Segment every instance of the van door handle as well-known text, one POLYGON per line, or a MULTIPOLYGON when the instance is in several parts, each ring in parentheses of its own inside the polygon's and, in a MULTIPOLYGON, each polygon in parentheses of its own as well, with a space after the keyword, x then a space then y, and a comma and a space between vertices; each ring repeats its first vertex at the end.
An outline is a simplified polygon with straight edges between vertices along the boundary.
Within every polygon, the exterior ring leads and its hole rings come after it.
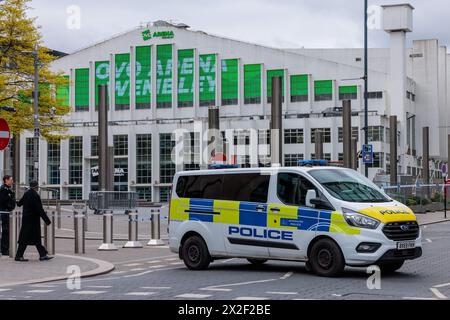
POLYGON ((256 208, 257 211, 264 211, 266 209, 264 205, 257 205, 256 208))
POLYGON ((278 213, 282 210, 279 208, 275 207, 270 209, 271 212, 277 212, 278 213))

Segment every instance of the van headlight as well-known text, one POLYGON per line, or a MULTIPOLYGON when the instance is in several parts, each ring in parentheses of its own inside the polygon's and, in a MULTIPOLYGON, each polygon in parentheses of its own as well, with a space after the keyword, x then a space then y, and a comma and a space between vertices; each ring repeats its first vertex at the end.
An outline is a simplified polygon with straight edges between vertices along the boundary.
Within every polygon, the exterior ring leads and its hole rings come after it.
POLYGON ((351 226, 362 228, 372 229, 376 229, 379 226, 380 222, 379 220, 375 219, 359 213, 350 209, 344 208, 342 208, 344 217, 347 223, 351 226))

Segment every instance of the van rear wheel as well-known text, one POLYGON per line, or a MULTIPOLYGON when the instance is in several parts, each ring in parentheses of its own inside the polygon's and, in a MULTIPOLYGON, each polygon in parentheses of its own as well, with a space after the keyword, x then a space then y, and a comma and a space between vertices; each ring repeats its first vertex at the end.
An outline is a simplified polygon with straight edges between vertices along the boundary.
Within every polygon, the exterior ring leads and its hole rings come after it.
POLYGON ((268 260, 266 259, 256 259, 248 258, 247 261, 251 263, 253 265, 259 265, 257 266, 265 264, 268 260))
POLYGON ((207 269, 211 261, 211 257, 209 251, 205 242, 201 237, 195 236, 190 236, 183 244, 181 250, 183 260, 187 268, 191 270, 202 270, 207 269))
POLYGON ((340 248, 335 242, 330 239, 321 239, 314 243, 310 252, 309 265, 313 272, 320 276, 327 277, 333 277, 338 275, 344 271, 345 265, 345 260, 340 248))

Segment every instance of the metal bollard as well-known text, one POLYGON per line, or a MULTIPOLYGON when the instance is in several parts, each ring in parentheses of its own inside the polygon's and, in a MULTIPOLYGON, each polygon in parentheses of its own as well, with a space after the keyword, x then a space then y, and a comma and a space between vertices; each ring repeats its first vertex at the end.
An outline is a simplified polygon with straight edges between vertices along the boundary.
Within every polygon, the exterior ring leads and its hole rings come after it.
POLYGON ((103 216, 103 244, 97 249, 100 251, 114 251, 118 250, 117 246, 114 245, 113 240, 113 212, 109 212, 111 213, 104 213, 103 216))
POLYGON ((164 241, 161 240, 160 231, 160 211, 158 210, 154 213, 152 209, 151 218, 151 238, 150 240, 147 244, 147 246, 160 246, 165 245, 164 241))
POLYGON ((84 228, 87 233, 88 229, 88 213, 86 209, 85 209, 83 213, 84 213, 85 218, 84 219, 84 228))
POLYGON ((84 254, 85 252, 85 229, 84 220, 85 216, 84 216, 83 212, 74 212, 74 228, 75 236, 74 234, 75 246, 75 254, 84 254))
POLYGON ((49 253, 49 254, 54 255, 55 253, 55 212, 53 211, 50 218, 51 222, 50 226, 45 226, 44 229, 44 245, 49 253))
POLYGON ((61 229, 61 203, 59 202, 58 201, 56 205, 57 217, 57 228, 60 229, 61 229))
POLYGON ((18 211, 14 211, 10 213, 9 220, 9 255, 10 258, 15 258, 16 253, 18 248, 18 238, 20 231, 19 222, 20 218, 20 214, 18 211))
POLYGON ((128 242, 122 247, 125 248, 142 248, 143 246, 141 242, 139 242, 138 237, 138 211, 134 211, 136 212, 128 212, 129 219, 128 226, 128 235, 129 233, 128 242))

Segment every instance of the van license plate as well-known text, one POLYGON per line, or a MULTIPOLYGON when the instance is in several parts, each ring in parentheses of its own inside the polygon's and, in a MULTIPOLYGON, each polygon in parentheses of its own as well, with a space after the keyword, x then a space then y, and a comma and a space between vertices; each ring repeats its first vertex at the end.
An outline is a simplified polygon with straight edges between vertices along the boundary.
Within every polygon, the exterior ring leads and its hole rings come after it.
POLYGON ((397 244, 397 248, 398 250, 413 249, 417 246, 415 246, 415 241, 405 241, 403 242, 398 242, 397 244))

